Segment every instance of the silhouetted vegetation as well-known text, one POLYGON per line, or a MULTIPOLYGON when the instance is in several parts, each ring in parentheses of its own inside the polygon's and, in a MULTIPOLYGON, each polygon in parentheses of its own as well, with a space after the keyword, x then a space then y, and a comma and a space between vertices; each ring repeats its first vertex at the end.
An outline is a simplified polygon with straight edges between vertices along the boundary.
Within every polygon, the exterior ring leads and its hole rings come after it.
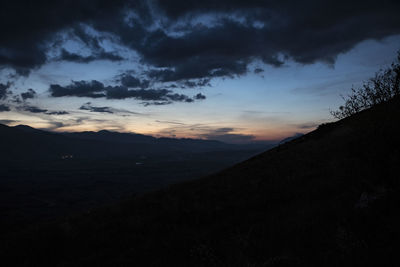
POLYGON ((331 111, 331 113, 335 118, 340 119, 350 116, 378 104, 386 102, 396 96, 400 95, 400 49, 398 52, 397 60, 391 64, 389 68, 380 71, 376 73, 375 77, 371 78, 359 88, 352 88, 350 94, 345 97, 341 96, 345 102, 344 106, 339 106, 339 110, 331 111))

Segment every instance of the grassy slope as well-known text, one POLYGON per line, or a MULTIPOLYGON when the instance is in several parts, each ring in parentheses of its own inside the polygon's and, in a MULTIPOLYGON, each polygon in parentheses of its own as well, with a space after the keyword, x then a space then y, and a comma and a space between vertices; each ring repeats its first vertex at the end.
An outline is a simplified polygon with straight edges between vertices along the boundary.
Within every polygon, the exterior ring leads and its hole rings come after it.
POLYGON ((390 103, 379 106, 338 122, 322 126, 316 131, 264 153, 224 171, 205 178, 173 186, 167 189, 137 197, 116 206, 100 209, 88 214, 33 228, 29 231, 6 238, 3 260, 11 259, 16 266, 144 266, 327 266, 393 266, 393 260, 399 262, 399 196, 400 142, 399 138, 400 122, 400 100, 396 99, 390 103))

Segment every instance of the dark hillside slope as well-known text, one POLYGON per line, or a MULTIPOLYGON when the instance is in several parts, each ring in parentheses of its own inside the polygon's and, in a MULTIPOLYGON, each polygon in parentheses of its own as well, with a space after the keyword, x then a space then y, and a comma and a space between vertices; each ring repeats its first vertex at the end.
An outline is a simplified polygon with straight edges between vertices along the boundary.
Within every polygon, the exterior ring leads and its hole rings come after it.
POLYGON ((396 99, 338 122, 320 126, 317 130, 212 176, 173 186, 165 190, 136 197, 119 205, 101 209, 88 214, 35 228, 29 232, 9 236, 4 245, 2 259, 11 258, 16 266, 400 266, 399 250, 400 218, 399 213, 400 131, 400 100, 396 99))

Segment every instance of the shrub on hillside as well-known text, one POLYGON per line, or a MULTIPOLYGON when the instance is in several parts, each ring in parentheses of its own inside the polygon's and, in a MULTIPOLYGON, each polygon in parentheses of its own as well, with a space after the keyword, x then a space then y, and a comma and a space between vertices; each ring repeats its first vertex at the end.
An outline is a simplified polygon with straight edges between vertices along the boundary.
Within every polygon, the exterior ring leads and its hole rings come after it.
POLYGON ((352 88, 350 94, 345 97, 341 96, 345 102, 337 111, 331 111, 331 113, 335 118, 340 119, 347 117, 366 109, 381 103, 386 102, 396 96, 400 95, 400 50, 399 50, 396 61, 392 63, 390 67, 384 70, 377 72, 374 77, 365 82, 361 88, 352 88))

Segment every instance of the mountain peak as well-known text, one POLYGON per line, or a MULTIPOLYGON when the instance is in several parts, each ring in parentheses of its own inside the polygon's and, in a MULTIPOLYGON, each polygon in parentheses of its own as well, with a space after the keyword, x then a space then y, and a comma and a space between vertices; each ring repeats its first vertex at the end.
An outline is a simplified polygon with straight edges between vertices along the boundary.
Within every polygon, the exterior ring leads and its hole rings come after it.
POLYGON ((27 132, 41 132, 43 131, 39 130, 27 125, 19 124, 21 125, 17 125, 12 128, 14 128, 27 132))

